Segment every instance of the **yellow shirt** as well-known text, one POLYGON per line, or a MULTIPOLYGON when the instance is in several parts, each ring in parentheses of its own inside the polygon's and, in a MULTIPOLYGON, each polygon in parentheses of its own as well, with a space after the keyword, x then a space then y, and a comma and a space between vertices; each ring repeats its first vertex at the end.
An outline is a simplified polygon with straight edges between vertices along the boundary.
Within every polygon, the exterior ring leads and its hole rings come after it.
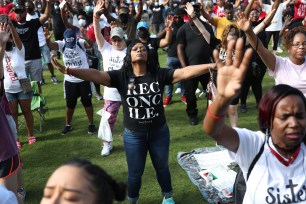
POLYGON ((231 21, 224 17, 216 17, 211 19, 213 19, 213 21, 212 26, 213 24, 216 28, 216 37, 221 40, 223 29, 224 31, 225 27, 231 24, 237 25, 237 22, 235 21, 231 21))

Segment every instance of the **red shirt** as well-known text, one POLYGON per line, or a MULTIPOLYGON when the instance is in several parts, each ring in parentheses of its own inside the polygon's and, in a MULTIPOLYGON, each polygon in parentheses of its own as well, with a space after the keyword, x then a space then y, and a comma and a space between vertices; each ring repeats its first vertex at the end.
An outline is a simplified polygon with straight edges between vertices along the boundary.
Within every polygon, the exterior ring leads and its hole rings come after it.
POLYGON ((4 14, 8 15, 12 9, 14 5, 12 1, 11 3, 7 4, 4 6, 0 6, 0 14, 4 14))
MULTIPOLYGON (((87 37, 94 42, 96 41, 95 35, 94 32, 94 27, 92 22, 87 28, 87 37)), ((104 27, 103 32, 104 30, 103 35, 104 39, 108 42, 110 42, 110 27, 104 27)))
POLYGON ((294 5, 294 15, 293 20, 299 19, 300 18, 304 18, 306 14, 306 4, 301 2, 303 1, 301 0, 297 0, 299 1, 295 4, 294 5))
POLYGON ((216 4, 213 8, 214 13, 218 16, 216 17, 224 17, 225 16, 224 11, 224 7, 220 7, 217 5, 216 4))

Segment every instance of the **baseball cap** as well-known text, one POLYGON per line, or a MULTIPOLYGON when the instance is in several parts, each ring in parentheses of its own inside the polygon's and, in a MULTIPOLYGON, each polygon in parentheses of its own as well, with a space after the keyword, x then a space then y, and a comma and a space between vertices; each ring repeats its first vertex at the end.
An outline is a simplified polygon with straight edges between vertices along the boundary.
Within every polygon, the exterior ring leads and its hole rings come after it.
POLYGON ((124 14, 128 14, 128 9, 124 7, 122 7, 123 8, 120 8, 118 13, 120 14, 118 15, 124 14))
POLYGON ((144 21, 140 21, 137 25, 137 29, 141 28, 142 27, 146 29, 147 31, 149 28, 148 24, 144 21))
POLYGON ((76 44, 76 34, 75 30, 71 29, 66 29, 63 35, 65 43, 65 46, 68 48, 75 48, 76 44))
POLYGON ((116 28, 112 28, 110 33, 110 37, 112 38, 116 36, 121 38, 122 40, 124 37, 124 32, 122 28, 120 27, 114 27, 116 28))

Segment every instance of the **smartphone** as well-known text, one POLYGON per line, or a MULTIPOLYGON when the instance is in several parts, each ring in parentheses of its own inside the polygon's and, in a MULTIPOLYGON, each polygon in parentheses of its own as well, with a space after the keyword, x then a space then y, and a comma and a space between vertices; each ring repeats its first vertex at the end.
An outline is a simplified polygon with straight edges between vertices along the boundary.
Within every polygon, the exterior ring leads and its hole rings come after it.
POLYGON ((6 15, 0 15, 0 22, 5 23, 9 22, 8 21, 8 16, 6 15))

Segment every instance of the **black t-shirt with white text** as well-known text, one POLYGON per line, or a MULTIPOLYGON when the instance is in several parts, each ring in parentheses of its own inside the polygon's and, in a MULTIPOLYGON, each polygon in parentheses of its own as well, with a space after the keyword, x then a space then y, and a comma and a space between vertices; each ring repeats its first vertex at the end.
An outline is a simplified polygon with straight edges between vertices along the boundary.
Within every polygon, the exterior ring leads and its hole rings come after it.
POLYGON ((32 60, 39 59, 41 58, 41 54, 39 44, 37 31, 42 25, 39 20, 40 19, 33 19, 29 21, 27 21, 24 23, 18 23, 14 21, 13 22, 13 23, 20 38, 25 48, 25 60, 32 60))
POLYGON ((156 76, 149 74, 135 78, 134 85, 134 90, 128 90, 128 85, 130 82, 130 77, 126 73, 120 70, 107 71, 111 79, 111 87, 117 88, 117 89, 121 96, 123 106, 124 120, 124 124, 125 128, 136 131, 148 131, 153 130, 160 127, 166 123, 166 119, 164 114, 163 101, 163 94, 164 86, 172 84, 174 69, 166 69, 160 68, 157 72, 156 76))

